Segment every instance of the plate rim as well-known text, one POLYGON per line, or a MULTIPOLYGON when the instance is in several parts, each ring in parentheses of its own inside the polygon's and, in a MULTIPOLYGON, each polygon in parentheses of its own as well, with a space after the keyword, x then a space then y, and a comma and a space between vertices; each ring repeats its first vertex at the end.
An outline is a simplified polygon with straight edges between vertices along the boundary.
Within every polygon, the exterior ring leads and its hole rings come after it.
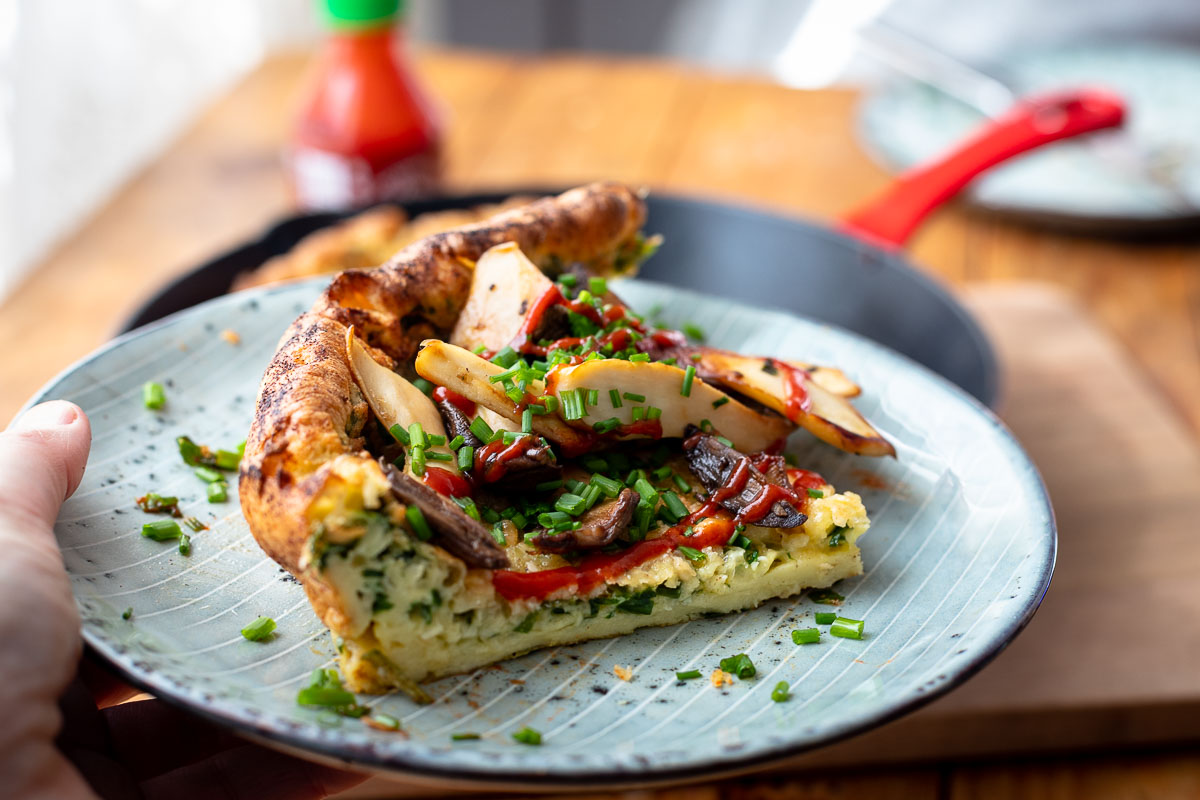
MULTIPOLYGON (((627 788, 689 782, 736 775, 822 748, 875 728, 913 712, 966 682, 1005 650, 1034 617, 1051 583, 1058 550, 1057 520, 1050 497, 1040 471, 1002 420, 978 399, 934 371, 881 344, 833 324, 809 319, 789 311, 773 310, 809 325, 818 325, 855 339, 909 370, 918 370, 987 423, 1011 457, 1024 467, 1035 499, 1046 516, 1038 538, 1044 543, 1041 568, 1023 606, 976 655, 932 688, 839 727, 817 741, 794 743, 782 742, 747 755, 732 754, 703 764, 606 771, 596 767, 581 768, 570 776, 559 772, 537 772, 522 768, 479 769, 461 766, 441 767, 431 764, 428 755, 419 764, 386 758, 379 749, 361 749, 347 755, 347 744, 315 742, 296 733, 307 725, 272 724, 269 718, 248 712, 248 706, 222 701, 206 701, 203 692, 175 682, 155 672, 139 669, 135 657, 118 652, 95 632, 81 625, 83 643, 126 681, 170 705, 255 740, 295 754, 304 754, 325 762, 429 784, 477 787, 484 785, 534 789, 627 788)), ((256 299, 329 279, 324 276, 220 296, 174 313, 111 340, 56 374, 24 404, 18 414, 35 404, 51 398, 51 391, 72 373, 135 338, 141 338, 193 316, 204 315, 210 306, 256 299)), ((645 280, 649 284, 708 297, 702 293, 645 280)))

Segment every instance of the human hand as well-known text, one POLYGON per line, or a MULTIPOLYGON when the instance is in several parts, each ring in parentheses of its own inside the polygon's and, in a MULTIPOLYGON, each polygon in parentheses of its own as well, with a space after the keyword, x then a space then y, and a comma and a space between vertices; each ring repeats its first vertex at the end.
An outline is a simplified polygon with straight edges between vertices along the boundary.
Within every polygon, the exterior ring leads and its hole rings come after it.
POLYGON ((0 705, 6 717, 0 728, 0 796, 15 798, 135 798, 293 800, 314 800, 356 785, 363 777, 302 761, 254 745, 154 700, 111 705, 133 694, 133 690, 106 676, 93 665, 81 664, 80 621, 52 528, 61 504, 79 486, 90 446, 90 424, 81 410, 70 402, 52 401, 31 408, 0 435, 0 643, 0 705))

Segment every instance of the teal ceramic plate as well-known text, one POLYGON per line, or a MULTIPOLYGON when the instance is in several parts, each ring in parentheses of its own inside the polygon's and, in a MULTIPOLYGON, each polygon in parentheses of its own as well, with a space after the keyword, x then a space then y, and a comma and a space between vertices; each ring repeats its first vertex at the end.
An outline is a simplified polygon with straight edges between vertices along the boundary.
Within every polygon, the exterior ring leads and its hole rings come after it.
POLYGON ((93 419, 94 441, 86 478, 62 510, 56 531, 82 615, 84 639, 134 683, 202 716, 285 748, 364 767, 439 781, 486 781, 492 786, 637 784, 731 771, 817 747, 891 719, 948 690, 985 664, 1029 621, 1048 586, 1057 542, 1052 513, 1037 471, 1002 424, 969 396, 922 367, 864 339, 817 323, 644 282, 625 283, 619 290, 636 309, 662 305, 667 323, 697 322, 721 346, 840 365, 866 388, 857 405, 898 448, 897 460, 853 458, 797 433, 789 449, 841 489, 860 492, 875 524, 861 542, 867 573, 842 584, 843 615, 867 621, 863 641, 832 639, 797 647, 790 630, 813 625, 813 612, 830 608, 800 597, 776 601, 749 612, 536 653, 428 686, 437 703, 420 708, 401 695, 363 699, 404 722, 405 737, 296 706, 295 696, 313 668, 333 665, 333 645, 298 586, 257 548, 235 502, 208 504, 202 485, 176 454, 176 435, 227 448, 245 437, 259 380, 282 330, 318 293, 320 281, 221 297, 120 338, 56 378, 36 399, 67 398, 81 405, 93 419), (190 557, 139 535, 145 516, 133 500, 150 490, 179 496, 183 510, 211 526, 193 537, 190 557), (675 671, 698 669, 708 676, 723 656, 749 653, 759 676, 719 690, 705 680, 678 682, 675 671), (260 614, 278 620, 278 634, 267 643, 249 643, 238 631, 260 614), (165 383, 169 401, 160 413, 143 408, 140 388, 148 379, 165 383), (541 748, 517 744, 510 734, 527 725, 544 734, 541 748), (781 680, 792 685, 791 701, 772 703, 771 690, 781 680), (634 669, 630 683, 614 677, 617 665, 634 669), (451 741, 461 731, 481 734, 478 741, 451 741), (236 331, 240 344, 221 334, 236 331))
MULTIPOLYGON (((1161 44, 1113 42, 1082 44, 1016 54, 993 72, 1024 93, 1097 85, 1117 91, 1127 102, 1126 138, 1118 139, 1101 132, 1089 144, 1082 141, 1055 144, 997 167, 972 183, 967 194, 974 203, 991 210, 1090 231, 1126 233, 1187 228, 1194 232, 1200 217, 1200 151, 1195 134, 1200 128, 1200 106, 1193 100, 1200 81, 1200 51, 1161 44)), ((869 151, 891 169, 904 169, 942 154, 985 121, 980 113, 932 87, 906 80, 871 94, 860 108, 859 132, 869 151)))

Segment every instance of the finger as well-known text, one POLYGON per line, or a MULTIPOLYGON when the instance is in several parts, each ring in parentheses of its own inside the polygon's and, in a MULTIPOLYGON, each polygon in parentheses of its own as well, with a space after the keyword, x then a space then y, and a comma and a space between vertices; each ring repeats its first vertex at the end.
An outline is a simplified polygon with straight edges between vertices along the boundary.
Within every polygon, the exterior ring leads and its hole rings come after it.
POLYGON ((215 755, 208 759, 173 771, 142 782, 144 800, 318 800, 336 792, 344 791, 365 780, 365 776, 318 765, 253 745, 244 745, 215 755))
POLYGON ((59 507, 81 480, 90 447, 91 434, 89 421, 78 406, 65 401, 51 401, 32 407, 0 435, 0 524, 0 530, 6 527, 14 531, 49 530, 57 516, 59 507))

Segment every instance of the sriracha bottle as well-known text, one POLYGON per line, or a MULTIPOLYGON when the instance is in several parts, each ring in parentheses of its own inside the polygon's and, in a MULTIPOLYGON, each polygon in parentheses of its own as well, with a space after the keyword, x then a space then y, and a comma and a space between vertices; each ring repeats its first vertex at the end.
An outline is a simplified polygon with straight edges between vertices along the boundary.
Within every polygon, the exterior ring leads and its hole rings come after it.
POLYGON ((315 71, 303 100, 285 161, 294 197, 300 207, 326 209, 366 204, 383 199, 402 199, 436 191, 440 178, 438 124, 404 56, 396 22, 401 13, 401 0, 323 0, 326 18, 333 31, 318 58, 315 71))

